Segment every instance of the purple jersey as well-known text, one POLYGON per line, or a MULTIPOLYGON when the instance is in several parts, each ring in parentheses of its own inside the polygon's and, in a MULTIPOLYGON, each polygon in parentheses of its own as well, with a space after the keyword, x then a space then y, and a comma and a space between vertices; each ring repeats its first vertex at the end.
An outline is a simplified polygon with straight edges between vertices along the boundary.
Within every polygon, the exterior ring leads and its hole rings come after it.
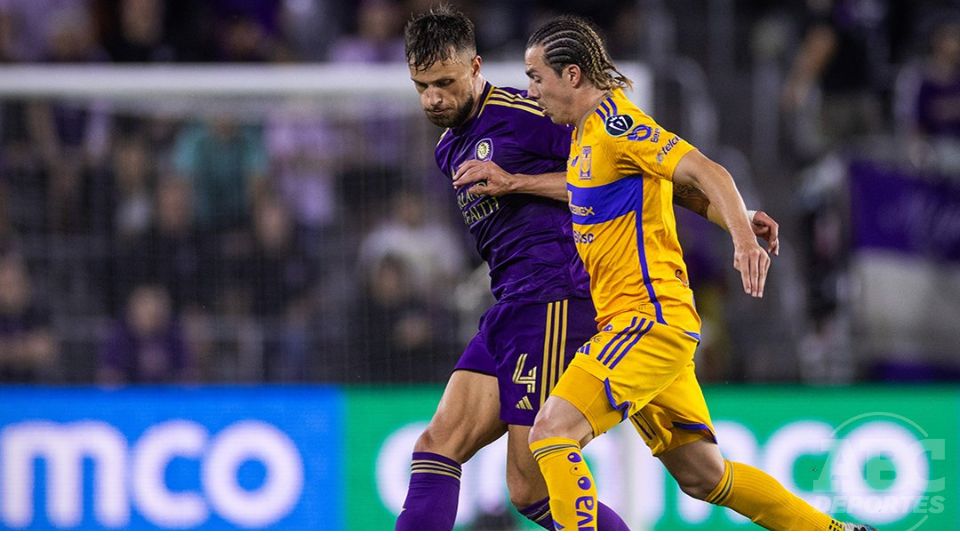
MULTIPOLYGON (((515 194, 498 197, 470 195, 465 186, 457 191, 457 201, 465 222, 474 238, 479 254, 489 264, 493 293, 497 300, 521 300, 547 302, 570 296, 589 297, 589 281, 572 240, 571 215, 565 203, 536 196, 515 194)), ((554 124, 524 92, 509 88, 497 88, 487 83, 481 96, 479 113, 460 127, 447 130, 442 136, 435 152, 436 161, 442 172, 451 178, 459 166, 470 159, 491 160, 510 174, 539 174, 565 171, 569 153, 571 129, 554 124)))

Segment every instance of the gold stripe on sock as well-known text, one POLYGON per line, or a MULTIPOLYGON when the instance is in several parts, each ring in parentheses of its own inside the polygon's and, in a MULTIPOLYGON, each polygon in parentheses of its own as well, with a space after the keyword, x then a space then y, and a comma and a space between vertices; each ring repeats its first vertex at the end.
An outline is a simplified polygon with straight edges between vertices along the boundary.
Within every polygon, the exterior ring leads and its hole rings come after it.
POLYGON ((718 496, 716 500, 716 504, 721 505, 726 501, 730 494, 731 494, 734 482, 734 469, 731 464, 728 464, 729 470, 729 476, 728 480, 724 489, 718 496))
POLYGON ((416 467, 424 465, 428 465, 438 467, 436 468, 441 468, 453 473, 460 474, 462 469, 442 462, 430 460, 413 460, 411 466, 416 467))
POLYGON ((724 460, 724 471, 721 480, 711 493, 707 496, 706 501, 712 504, 719 504, 719 501, 728 495, 732 484, 733 467, 729 461, 724 460))
POLYGON ((576 445, 564 444, 557 444, 544 447, 533 452, 534 458, 539 461, 543 458, 553 454, 570 450, 580 451, 576 445))
POLYGON ((433 470, 424 470, 416 469, 411 471, 411 474, 431 474, 451 477, 460 480, 460 476, 445 471, 433 470))
POLYGON ((441 474, 449 476, 453 476, 455 478, 460 478, 460 474, 451 471, 447 469, 442 469, 438 467, 432 467, 428 465, 419 465, 410 469, 410 474, 418 473, 441 474))

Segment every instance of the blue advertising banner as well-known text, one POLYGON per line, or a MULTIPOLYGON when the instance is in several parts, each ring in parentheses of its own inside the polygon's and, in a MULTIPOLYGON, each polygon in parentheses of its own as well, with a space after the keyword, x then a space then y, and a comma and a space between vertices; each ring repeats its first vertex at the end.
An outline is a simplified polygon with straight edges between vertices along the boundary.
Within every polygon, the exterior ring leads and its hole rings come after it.
POLYGON ((943 179, 921 177, 880 164, 860 161, 850 165, 850 191, 854 248, 880 249, 945 262, 960 262, 960 187, 943 179))
POLYGON ((120 390, 3 388, 0 412, 0 529, 343 529, 339 494, 343 491, 340 448, 344 413, 340 391, 327 388, 258 388, 212 389, 161 388, 120 390))

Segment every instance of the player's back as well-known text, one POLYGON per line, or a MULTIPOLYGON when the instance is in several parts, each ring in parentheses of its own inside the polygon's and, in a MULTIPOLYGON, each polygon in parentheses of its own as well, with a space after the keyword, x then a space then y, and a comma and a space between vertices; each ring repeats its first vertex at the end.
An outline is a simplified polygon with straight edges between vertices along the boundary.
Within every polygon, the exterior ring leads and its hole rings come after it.
POLYGON ((591 291, 601 325, 605 324, 620 312, 639 311, 661 322, 698 335, 701 321, 695 310, 676 229, 671 178, 677 163, 692 146, 662 128, 626 98, 622 90, 617 89, 585 121, 582 130, 574 132, 567 177, 575 241, 591 280, 591 291))
MULTIPOLYGON (((495 197, 470 195, 467 186, 457 190, 457 202, 465 222, 474 238, 478 252, 490 267, 493 293, 498 300, 523 300, 546 302, 570 296, 588 297, 589 293, 587 277, 570 238, 572 234, 570 215, 564 203, 541 197, 519 194, 495 197)), ((436 161, 444 174, 451 178, 462 163, 471 159, 492 160, 508 173, 532 175, 564 171, 569 148, 570 129, 554 125, 534 102, 525 98, 524 93, 511 88, 497 88, 487 83, 479 99, 481 104, 478 114, 463 125, 446 131, 436 147, 436 161)))

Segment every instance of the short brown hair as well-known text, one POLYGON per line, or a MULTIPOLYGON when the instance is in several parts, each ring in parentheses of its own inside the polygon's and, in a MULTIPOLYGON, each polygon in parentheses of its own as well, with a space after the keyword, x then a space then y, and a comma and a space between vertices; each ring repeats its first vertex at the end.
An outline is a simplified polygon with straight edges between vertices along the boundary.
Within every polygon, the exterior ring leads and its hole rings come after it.
POLYGON ((447 5, 441 5, 428 11, 416 15, 408 21, 404 29, 405 51, 408 64, 418 71, 427 69, 436 63, 451 59, 452 54, 464 52, 476 55, 476 42, 474 24, 464 14, 447 5))

